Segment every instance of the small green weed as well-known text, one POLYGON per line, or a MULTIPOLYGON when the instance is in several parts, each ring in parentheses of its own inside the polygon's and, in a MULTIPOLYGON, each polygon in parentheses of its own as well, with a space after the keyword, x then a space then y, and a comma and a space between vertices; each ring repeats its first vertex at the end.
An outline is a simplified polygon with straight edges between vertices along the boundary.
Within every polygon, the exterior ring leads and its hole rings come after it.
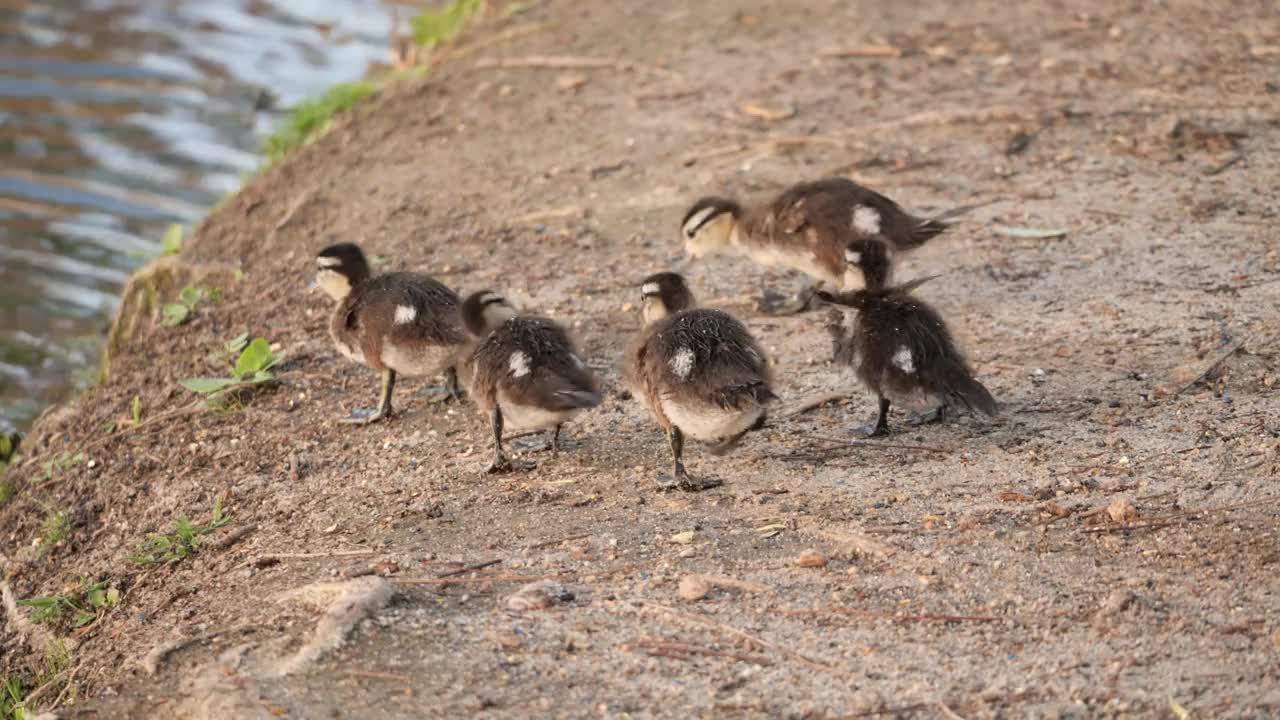
POLYGON ((410 20, 415 42, 423 48, 431 49, 445 42, 462 30, 468 18, 482 8, 484 0, 454 0, 440 9, 426 9, 410 20))
POLYGON ((293 150, 303 145, 314 135, 324 131, 334 115, 352 108, 361 100, 375 91, 377 86, 367 80, 336 85, 317 98, 302 102, 291 109, 279 128, 263 142, 263 150, 271 162, 277 161, 293 150))
POLYGON ((42 555, 63 540, 70 534, 71 528, 70 520, 65 512, 48 507, 46 511, 46 516, 42 524, 42 534, 38 544, 38 552, 42 555))
POLYGON ((202 301, 207 300, 218 302, 221 296, 220 291, 211 291, 202 287, 185 286, 180 292, 177 303, 166 303, 161 306, 161 325, 165 327, 174 327, 184 324, 191 316, 202 301))
POLYGON ((2 506, 16 494, 16 489, 12 483, 0 477, 0 506, 2 506))
POLYGON ((74 454, 64 452, 57 455, 41 464, 41 468, 44 474, 44 481, 52 480, 56 476, 74 467, 84 461, 85 458, 82 452, 74 454))
POLYGON ((60 595, 30 598, 18 601, 19 605, 35 608, 31 619, 36 622, 43 622, 69 615, 72 627, 82 627, 96 620, 100 611, 118 604, 121 598, 119 588, 111 587, 104 581, 90 586, 84 590, 67 595, 60 595))
POLYGON ((207 523, 198 525, 192 524, 184 513, 178 516, 171 532, 151 534, 143 543, 137 555, 132 558, 134 562, 147 565, 178 562, 196 553, 199 549, 202 537, 211 533, 231 522, 231 518, 224 514, 220 500, 215 502, 211 519, 207 523))
POLYGON ((170 224, 161 240, 161 257, 165 257, 175 255, 179 253, 183 244, 184 228, 181 224, 170 224))
POLYGON ((234 347, 240 346, 239 354, 231 368, 231 375, 227 377, 200 377, 181 380, 180 384, 188 390, 211 398, 229 390, 261 384, 273 380, 276 376, 269 370, 279 362, 265 338, 257 337, 253 341, 240 345, 244 342, 240 337, 225 344, 223 349, 234 355, 234 347))
POLYGON ((19 677, 6 677, 0 685, 0 720, 28 720, 29 716, 24 707, 24 687, 19 677))

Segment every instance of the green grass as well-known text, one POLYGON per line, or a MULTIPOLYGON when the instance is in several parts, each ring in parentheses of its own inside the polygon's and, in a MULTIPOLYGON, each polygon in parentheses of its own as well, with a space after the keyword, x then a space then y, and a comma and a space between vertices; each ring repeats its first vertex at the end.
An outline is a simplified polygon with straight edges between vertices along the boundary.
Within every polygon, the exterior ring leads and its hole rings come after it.
POLYGON ((30 717, 23 706, 24 688, 20 678, 15 677, 6 677, 0 685, 0 720, 26 720, 30 717))
MULTIPOLYGON (((305 101, 291 108, 278 129, 263 142, 262 150, 268 157, 268 165, 274 163, 327 129, 336 114, 350 110, 362 100, 386 84, 407 77, 416 77, 422 72, 416 68, 403 72, 393 72, 379 78, 339 84, 331 88, 319 97, 305 101)), ((424 10, 410 20, 415 44, 427 49, 437 47, 457 35, 465 26, 469 18, 483 8, 485 0, 452 0, 441 8, 424 10)))
POLYGON ((134 562, 145 565, 176 563, 198 552, 203 537, 230 523, 232 519, 224 514, 220 500, 215 502, 211 518, 206 524, 192 524, 184 513, 178 516, 171 531, 167 533, 157 533, 149 535, 133 558, 134 562))
POLYGON ((91 623, 97 619, 99 611, 113 606, 119 603, 120 593, 117 587, 108 587, 106 581, 66 594, 29 598, 18 601, 19 605, 33 608, 32 621, 39 622, 58 619, 69 615, 72 627, 82 627, 91 623))
POLYGON ((46 508, 46 516, 42 524, 42 534, 38 544, 38 551, 41 556, 46 553, 69 535, 71 530, 70 520, 65 512, 56 510, 52 508, 46 508))
POLYGON ((415 43, 421 47, 431 49, 449 40, 463 29, 467 20, 482 8, 484 0, 454 0, 441 8, 424 10, 410 20, 415 43))
POLYGON ((262 149, 272 164, 307 142, 312 136, 325 130, 334 115, 351 109, 361 100, 374 92, 378 87, 370 80, 336 85, 317 98, 303 102, 292 108, 278 129, 264 141, 262 149))

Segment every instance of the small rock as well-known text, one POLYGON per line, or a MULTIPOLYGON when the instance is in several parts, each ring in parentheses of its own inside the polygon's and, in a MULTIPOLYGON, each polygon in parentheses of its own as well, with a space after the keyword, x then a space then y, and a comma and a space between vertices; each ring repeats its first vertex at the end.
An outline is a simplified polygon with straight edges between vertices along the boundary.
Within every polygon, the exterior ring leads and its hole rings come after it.
POLYGON ((827 566, 828 560, 826 556, 814 550, 805 550, 798 555, 794 562, 797 566, 805 568, 822 568, 827 566))
POLYGON ((678 544, 688 545, 693 543, 696 534, 692 531, 683 531, 673 534, 670 538, 671 541, 678 544))
POLYGON ((550 580, 546 580, 524 585, 507 599, 506 607, 510 610, 518 612, 547 609, 561 602, 573 601, 575 595, 560 584, 550 580))
POLYGON ((703 578, 691 575, 686 575, 681 578, 679 582, 677 591, 680 598, 687 602, 696 602, 705 598, 712 591, 712 585, 703 578))
POLYGON ((1115 497, 1107 507, 1107 513, 1114 523, 1128 523, 1138 518, 1138 513, 1130 501, 1124 497, 1115 497))

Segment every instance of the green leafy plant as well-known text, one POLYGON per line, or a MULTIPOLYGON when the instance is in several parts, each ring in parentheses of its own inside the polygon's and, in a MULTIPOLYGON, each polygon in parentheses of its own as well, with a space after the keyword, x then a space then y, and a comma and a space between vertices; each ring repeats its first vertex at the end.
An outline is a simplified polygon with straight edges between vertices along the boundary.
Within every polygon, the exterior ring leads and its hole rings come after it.
POLYGON ((96 620, 100 611, 118 604, 121 596, 118 588, 109 586, 105 581, 94 584, 82 591, 71 594, 29 598, 17 601, 19 605, 35 608, 31 619, 36 622, 43 622, 69 615, 72 627, 82 627, 96 620))
POLYGON ((483 0, 454 0, 442 8, 424 10, 410 20, 414 39, 419 46, 429 49, 433 48, 445 42, 462 30, 468 18, 483 7, 483 0))
POLYGON ((197 525, 190 522, 184 512, 174 522, 172 531, 165 533, 154 533, 148 536, 132 560, 140 564, 157 564, 178 562, 198 552, 201 544, 201 538, 230 523, 232 518, 224 514, 220 500, 215 502, 211 518, 207 523, 197 525))
POLYGON ((166 303, 161 306, 161 325, 165 327, 176 327, 186 322, 194 312, 200 303, 207 299, 216 302, 220 299, 220 291, 211 291, 202 287, 187 286, 181 289, 177 303, 166 303))
POLYGON ((134 426, 141 424, 142 409, 140 396, 135 395, 131 404, 131 421, 134 426))
MULTIPOLYGON (((264 383, 273 380, 275 376, 270 371, 279 361, 264 338, 258 337, 240 347, 238 356, 231 368, 231 375, 227 377, 200 377, 181 380, 180 385, 193 392, 210 397, 230 390, 264 383)), ((231 354, 235 354, 234 345, 238 345, 242 341, 238 338, 223 346, 231 354)))
POLYGON ((175 255, 179 253, 183 243, 184 227, 180 224, 175 223, 170 225, 162 237, 161 242, 161 257, 165 257, 175 255))
POLYGON ((264 141, 262 149, 271 162, 277 161, 293 150, 303 145, 313 136, 324 131, 334 115, 352 108, 361 100, 375 91, 377 86, 367 81, 335 85, 319 97, 294 106, 276 131, 264 141))

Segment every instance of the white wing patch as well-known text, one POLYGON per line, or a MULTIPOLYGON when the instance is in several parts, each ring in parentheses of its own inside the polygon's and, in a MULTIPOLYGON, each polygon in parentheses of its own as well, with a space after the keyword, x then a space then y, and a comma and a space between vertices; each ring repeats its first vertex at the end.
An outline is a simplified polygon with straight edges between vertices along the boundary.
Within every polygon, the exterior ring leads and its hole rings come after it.
POLYGON ((686 235, 698 228, 712 215, 716 213, 720 208, 712 206, 703 209, 688 220, 685 224, 683 229, 686 235))
POLYGON ((522 351, 517 350, 510 355, 509 364, 510 371, 514 377, 522 377, 530 373, 530 359, 528 355, 522 351))
POLYGON ((323 267, 335 267, 341 265, 343 261, 339 258, 335 257, 319 256, 316 260, 318 266, 323 267))
POLYGON ((658 283, 647 283, 642 286, 641 291, 643 297, 660 295, 660 288, 658 283))
POLYGON ((879 233, 881 228, 881 216, 879 212, 871 207, 863 205, 859 205, 854 208, 852 223, 852 228, 860 233, 867 235, 874 235, 879 233))
POLYGON ((413 323, 417 316, 417 310, 415 307, 406 305, 398 305, 395 310, 394 315, 394 323, 400 325, 413 323))
POLYGON ((850 250, 846 250, 845 254, 846 262, 855 265, 859 265, 861 261, 862 256, 861 252, 850 250))
POLYGON ((904 345, 899 348, 891 358, 892 364, 904 373, 911 374, 915 372, 915 367, 911 350, 909 347, 904 345))
POLYGON ((673 372, 682 380, 687 380, 691 373, 693 368, 695 359, 694 354, 691 349, 687 347, 683 347, 678 350, 670 360, 669 364, 673 372))

